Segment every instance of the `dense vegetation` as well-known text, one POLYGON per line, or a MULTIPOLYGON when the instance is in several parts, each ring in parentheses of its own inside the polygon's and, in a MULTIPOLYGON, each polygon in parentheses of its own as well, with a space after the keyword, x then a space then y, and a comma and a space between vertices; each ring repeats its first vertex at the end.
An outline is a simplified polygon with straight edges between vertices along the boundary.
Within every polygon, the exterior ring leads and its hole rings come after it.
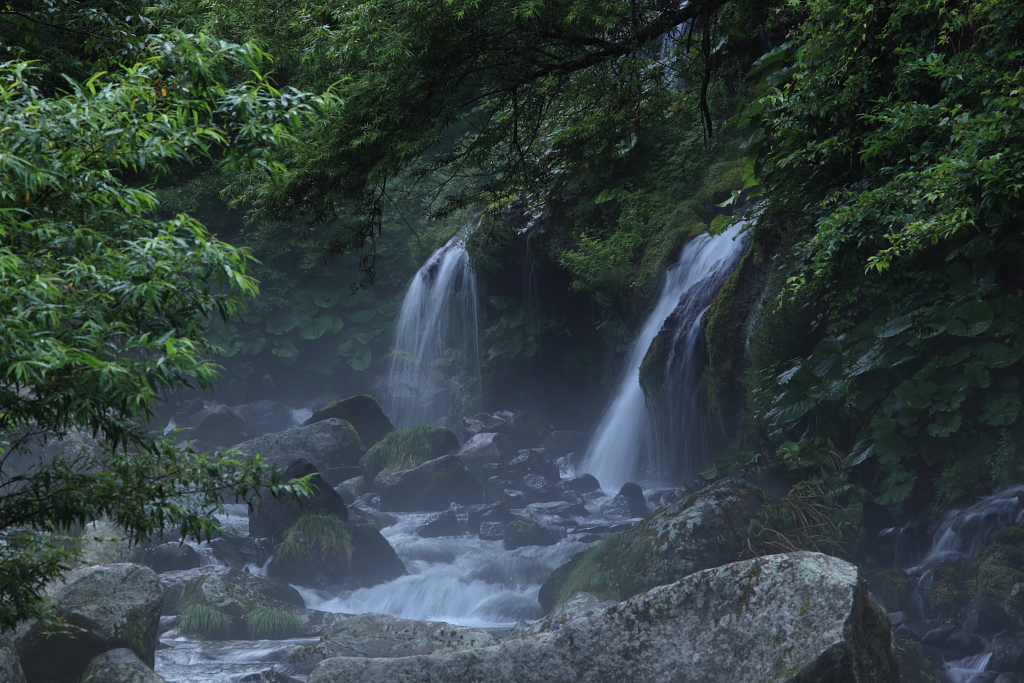
MULTIPOLYGON (((32 429, 56 435, 82 428, 109 444, 106 468, 85 473, 57 462, 45 483, 4 473, 2 589, 5 623, 34 610, 40 584, 68 561, 70 551, 40 535, 107 513, 138 535, 172 522, 206 532, 219 487, 243 494, 258 482, 259 467, 179 453, 141 428, 161 392, 214 382, 210 351, 217 345, 227 374, 220 395, 236 402, 266 396, 325 400, 370 389, 382 372, 399 297, 416 266, 467 221, 479 222, 467 243, 484 288, 483 354, 485 393, 497 402, 536 399, 529 382, 543 375, 553 412, 588 428, 667 264, 689 238, 722 229, 742 210, 755 213, 749 254, 706 317, 710 354, 708 407, 732 439, 727 457, 708 476, 771 464, 802 480, 773 522, 791 544, 853 554, 867 508, 903 517, 950 503, 973 486, 1021 482, 1024 288, 1020 231, 1024 197, 1024 10, 1018 1, 853 0, 548 1, 288 0, 267 6, 236 0, 100 0, 91 4, 11 1, 0 6, 0 40, 12 61, 0 73, 0 203, 0 436, 12 443, 32 429), (203 495, 195 512, 168 502, 193 489, 203 495), (809 514, 823 521, 824 538, 793 526, 809 514), (119 487, 138 495, 145 505, 110 498, 119 487), (240 299, 255 292, 255 274, 264 292, 241 311, 240 299), (252 77, 266 55, 273 55, 273 72, 252 77)), ((407 444, 366 464, 373 473, 423 449, 407 444)), ((196 612, 197 628, 217 629, 196 612)))

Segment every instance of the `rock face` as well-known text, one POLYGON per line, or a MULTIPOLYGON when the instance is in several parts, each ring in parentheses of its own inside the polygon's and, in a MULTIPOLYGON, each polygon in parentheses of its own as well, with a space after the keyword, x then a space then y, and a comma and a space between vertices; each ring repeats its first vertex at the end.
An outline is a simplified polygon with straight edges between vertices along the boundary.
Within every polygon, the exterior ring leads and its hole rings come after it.
POLYGON ((358 395, 343 400, 334 402, 314 413, 302 426, 307 426, 331 418, 336 418, 349 422, 356 430, 363 445, 368 448, 379 441, 388 433, 395 430, 394 426, 373 397, 366 395, 358 395))
POLYGON ((32 683, 64 683, 78 680, 91 660, 102 653, 119 648, 129 648, 150 668, 153 664, 163 593, 158 577, 150 568, 131 563, 82 568, 71 572, 66 578, 64 584, 54 590, 55 613, 73 627, 81 628, 65 633, 47 634, 39 623, 31 622, 19 628, 17 648, 26 679, 32 683))
POLYGON ((269 495, 264 495, 255 500, 249 512, 249 528, 250 536, 270 539, 275 543, 280 542, 285 531, 303 515, 322 513, 333 514, 345 522, 348 518, 348 512, 342 497, 320 476, 314 464, 302 459, 295 459, 286 468, 283 475, 285 480, 313 475, 311 480, 314 491, 313 497, 299 500, 288 498, 277 500, 269 495))
POLYGON ((330 658, 318 664, 307 683, 350 683, 373 681, 396 683, 457 683, 475 681, 494 683, 602 683, 625 680, 635 683, 702 683, 713 681, 868 683, 898 683, 899 673, 888 618, 870 596, 854 565, 817 553, 796 553, 754 559, 704 571, 564 624, 558 630, 469 651, 392 659, 330 658))
POLYGON ((259 454, 278 467, 286 467, 293 459, 300 458, 312 463, 325 479, 333 485, 340 483, 343 477, 348 477, 346 468, 358 467, 359 460, 364 450, 359 435, 350 423, 336 418, 331 418, 290 430, 260 437, 238 444, 237 449, 249 455, 259 454))
POLYGON ((473 505, 482 502, 482 493, 480 484, 456 456, 449 455, 432 460, 411 470, 400 471, 381 478, 380 511, 444 511, 453 501, 462 505, 473 505))
POLYGON ((745 544, 749 521, 762 510, 769 498, 764 491, 743 480, 726 479, 713 486, 682 498, 666 506, 637 526, 577 556, 551 574, 541 588, 539 598, 546 612, 580 590, 591 592, 601 599, 622 600, 659 585, 671 583, 698 571, 736 561, 745 544))
POLYGON ((144 664, 133 651, 125 648, 119 648, 102 654, 96 657, 90 662, 81 679, 81 683, 166 683, 166 680, 144 664))
POLYGON ((356 657, 391 658, 459 651, 495 645, 499 642, 493 635, 485 631, 439 622, 431 622, 402 619, 380 614, 362 614, 334 623, 314 648, 315 652, 326 658, 335 657, 356 657))
POLYGON ((260 434, 260 430, 256 427, 237 415, 224 405, 210 408, 206 408, 190 416, 177 426, 182 431, 178 434, 181 439, 198 441, 202 445, 224 448, 230 447, 256 437, 260 434))

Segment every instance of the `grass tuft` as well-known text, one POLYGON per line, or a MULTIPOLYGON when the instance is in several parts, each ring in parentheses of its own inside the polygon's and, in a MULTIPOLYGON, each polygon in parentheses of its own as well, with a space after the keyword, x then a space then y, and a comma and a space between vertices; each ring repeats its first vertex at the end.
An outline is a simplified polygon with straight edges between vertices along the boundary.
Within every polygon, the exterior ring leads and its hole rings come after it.
POLYGON ((302 621, 297 615, 275 608, 263 606, 254 609, 245 616, 246 630, 248 637, 253 640, 284 639, 296 637, 301 634, 302 626, 302 621))
POLYGON ((444 428, 424 424, 389 433, 362 456, 360 463, 364 471, 365 482, 370 483, 384 469, 400 470, 413 468, 445 453, 439 451, 444 447, 448 430, 444 428))
POLYGON ((178 630, 181 634, 186 636, 205 639, 222 640, 230 638, 232 629, 232 621, 231 617, 215 609, 203 604, 194 604, 185 608, 179 617, 178 630))

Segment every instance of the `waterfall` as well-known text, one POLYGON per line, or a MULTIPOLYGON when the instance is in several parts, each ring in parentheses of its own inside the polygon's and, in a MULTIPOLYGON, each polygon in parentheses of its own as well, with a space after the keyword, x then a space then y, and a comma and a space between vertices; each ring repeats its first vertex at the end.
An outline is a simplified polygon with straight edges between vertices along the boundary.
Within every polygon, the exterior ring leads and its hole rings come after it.
POLYGON ((476 276, 469 267, 464 241, 472 226, 468 225, 429 257, 413 278, 405 295, 395 328, 393 348, 385 395, 385 408, 395 425, 400 428, 422 423, 449 424, 479 400, 480 388, 478 322, 478 293, 476 276))
POLYGON ((744 223, 736 223, 721 235, 696 237, 682 249, 678 262, 666 273, 656 305, 646 320, 630 352, 623 377, 591 440, 583 469, 596 477, 606 490, 613 490, 635 478, 666 481, 675 478, 692 476, 693 466, 708 456, 704 421, 694 403, 702 375, 704 347, 700 318, 744 251, 747 242, 740 236, 744 223), (669 409, 680 409, 672 417, 672 429, 658 428, 639 383, 639 369, 649 348, 671 316, 673 325, 666 372, 673 373, 669 409), (660 453, 664 448, 681 454, 682 467, 677 471, 666 471, 660 453))

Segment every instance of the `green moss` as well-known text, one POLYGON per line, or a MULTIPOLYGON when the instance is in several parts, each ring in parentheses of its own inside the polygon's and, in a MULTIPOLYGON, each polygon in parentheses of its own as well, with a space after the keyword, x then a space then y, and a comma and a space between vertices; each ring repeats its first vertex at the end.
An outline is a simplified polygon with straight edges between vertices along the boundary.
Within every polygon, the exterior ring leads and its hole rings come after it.
POLYGON ((870 586, 873 593, 880 599, 887 611, 894 611, 905 610, 908 606, 908 587, 910 583, 909 576, 904 572, 894 569, 887 569, 878 572, 871 577, 870 586))
POLYGON ((416 425, 403 430, 391 432, 367 451, 360 460, 360 465, 364 471, 365 481, 370 482, 383 470, 398 470, 414 468, 430 460, 458 450, 458 441, 448 429, 431 425, 416 425))
POLYGON ((664 335, 660 334, 655 337, 647 351, 639 369, 639 382, 646 398, 653 406, 658 406, 662 398, 662 388, 664 384, 664 372, 667 360, 667 346, 664 335))
POLYGON ((302 621, 298 616, 276 608, 261 606, 247 613, 244 618, 248 637, 254 640, 277 639, 284 639, 296 637, 302 633, 302 621))
POLYGON ((708 351, 707 378, 708 412, 725 434, 735 427, 735 415, 739 415, 740 388, 738 382, 745 364, 746 326, 750 305, 738 305, 737 294, 741 277, 750 273, 751 269, 753 250, 748 250, 736 269, 725 282, 710 307, 703 321, 708 351))
POLYGON ((970 493, 972 489, 980 485, 1002 488, 1024 480, 1024 460, 1020 457, 1024 449, 1024 424, 1017 424, 1010 428, 1001 430, 996 434, 975 430, 964 430, 943 444, 944 448, 936 448, 937 458, 941 463, 941 469, 936 481, 935 510, 939 511, 970 493))
POLYGON ((182 610, 178 624, 178 630, 181 634, 195 638, 221 640, 230 638, 233 626, 231 617, 213 608, 203 604, 191 604, 182 610))
POLYGON ((921 643, 913 639, 896 636, 895 641, 897 656, 899 661, 900 679, 901 683, 940 683, 939 679, 930 674, 936 670, 936 665, 927 658, 921 643))

